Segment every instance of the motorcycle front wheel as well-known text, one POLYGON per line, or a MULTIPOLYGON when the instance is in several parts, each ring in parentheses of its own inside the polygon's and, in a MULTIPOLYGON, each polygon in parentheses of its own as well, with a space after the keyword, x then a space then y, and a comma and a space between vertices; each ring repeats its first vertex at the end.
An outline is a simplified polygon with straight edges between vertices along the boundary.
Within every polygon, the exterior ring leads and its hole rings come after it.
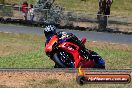
POLYGON ((71 57, 68 53, 61 51, 60 52, 54 53, 53 58, 53 59, 55 63, 55 68, 73 68, 74 66, 72 59, 71 61, 71 57))

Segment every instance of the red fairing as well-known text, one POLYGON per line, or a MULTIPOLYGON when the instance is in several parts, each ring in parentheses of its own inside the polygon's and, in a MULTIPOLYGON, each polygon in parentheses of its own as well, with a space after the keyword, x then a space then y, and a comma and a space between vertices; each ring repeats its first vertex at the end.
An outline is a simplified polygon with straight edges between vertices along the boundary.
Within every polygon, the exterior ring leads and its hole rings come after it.
MULTIPOLYGON (((65 52, 70 54, 71 55, 73 56, 69 58, 72 60, 70 61, 73 61, 74 66, 72 67, 77 68, 79 68, 81 66, 83 68, 94 68, 95 63, 94 60, 90 59, 91 58, 88 59, 84 58, 81 54, 80 56, 80 52, 79 49, 80 51, 80 46, 77 45, 70 42, 64 41, 57 41, 59 40, 57 36, 58 35, 54 35, 46 45, 45 47, 45 51, 49 56, 55 53, 56 52, 57 54, 56 50, 54 50, 53 50, 53 46, 54 48, 55 49, 57 49, 58 51, 61 50, 65 52), (58 44, 54 46, 55 42, 56 43, 58 44)), ((85 38, 81 40, 82 44, 85 44, 86 40, 85 38)), ((88 56, 90 54, 88 51, 88 56)), ((51 59, 54 60, 54 58, 51 59)))
POLYGON ((83 68, 90 68, 94 67, 94 61, 90 60, 84 60, 80 55, 78 51, 79 50, 79 46, 76 45, 72 43, 68 42, 65 42, 61 44, 57 47, 64 49, 63 50, 73 55, 73 58, 75 62, 74 63, 75 68, 79 68, 81 66, 83 68), (73 47, 74 47, 74 48, 73 49, 73 47))
POLYGON ((72 43, 68 42, 65 42, 61 44, 57 47, 61 48, 65 51, 73 55, 74 58, 73 58, 75 62, 74 63, 75 68, 78 67, 79 63, 81 59, 79 57, 79 53, 78 52, 79 46, 76 45, 72 43), (73 49, 71 46, 74 46, 77 48, 75 49, 73 49), (70 46, 68 45, 72 45, 70 46))
POLYGON ((51 52, 52 51, 52 47, 54 43, 58 41, 58 39, 56 35, 54 35, 50 40, 48 44, 46 44, 45 51, 46 52, 51 52))

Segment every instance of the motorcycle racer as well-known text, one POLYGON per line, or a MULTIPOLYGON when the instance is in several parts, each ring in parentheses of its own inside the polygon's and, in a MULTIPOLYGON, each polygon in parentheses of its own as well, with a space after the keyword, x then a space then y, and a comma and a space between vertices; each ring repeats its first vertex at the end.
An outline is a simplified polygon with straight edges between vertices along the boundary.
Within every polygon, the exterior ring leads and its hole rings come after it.
MULTIPOLYGON (((96 62, 91 64, 92 65, 94 65, 94 68, 105 68, 105 63, 104 61, 96 52, 86 49, 84 43, 77 38, 74 34, 61 31, 57 32, 56 31, 56 27, 53 25, 49 25, 44 28, 44 32, 46 39, 46 41, 45 46, 47 43, 48 45, 51 39, 52 41, 55 37, 53 36, 56 36, 58 43, 61 44, 67 42, 73 43, 74 44, 78 46, 79 46, 79 48, 77 52, 78 52, 80 56, 84 58, 82 62, 81 60, 82 65, 86 65, 83 67, 87 67, 88 62, 89 63, 88 61, 90 60, 96 62)), ((48 53, 45 54, 49 55, 48 53)), ((53 57, 48 56, 51 58, 53 57)), ((72 46, 73 48, 75 47, 73 46, 72 46)), ((57 65, 56 63, 55 66, 57 65)), ((52 60, 54 60, 53 58, 52 60)))

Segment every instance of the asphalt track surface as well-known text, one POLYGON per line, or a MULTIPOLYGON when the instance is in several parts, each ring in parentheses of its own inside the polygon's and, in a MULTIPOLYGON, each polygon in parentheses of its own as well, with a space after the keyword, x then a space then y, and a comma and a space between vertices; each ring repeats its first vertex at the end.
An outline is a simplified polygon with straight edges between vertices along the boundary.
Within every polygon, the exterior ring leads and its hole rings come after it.
MULTIPOLYGON (((102 41, 114 43, 127 44, 132 44, 132 35, 121 34, 113 33, 96 32, 90 31, 81 31, 77 30, 61 29, 57 29, 57 31, 63 31, 75 34, 79 39, 83 38, 83 37, 87 38, 88 41, 102 41)), ((45 28, 35 27, 20 26, 12 25, 0 24, 0 32, 4 32, 19 33, 31 34, 36 35, 44 35, 43 33, 43 29, 45 28)))

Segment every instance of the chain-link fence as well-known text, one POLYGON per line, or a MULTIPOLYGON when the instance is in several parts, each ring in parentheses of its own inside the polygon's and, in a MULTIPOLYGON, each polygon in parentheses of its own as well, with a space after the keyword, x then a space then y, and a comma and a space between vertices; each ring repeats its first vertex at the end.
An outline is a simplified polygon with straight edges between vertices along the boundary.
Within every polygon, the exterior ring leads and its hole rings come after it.
MULTIPOLYGON (((76 27, 83 27, 85 28, 95 30, 93 29, 98 29, 100 30, 104 28, 100 28, 100 25, 105 24, 106 28, 110 30, 111 29, 113 29, 115 31, 119 31, 132 32, 132 17, 127 17, 115 16, 111 16, 105 15, 107 16, 101 15, 100 15, 100 19, 97 19, 97 15, 99 15, 100 14, 92 14, 84 13, 80 13, 76 11, 66 11, 58 6, 56 5, 54 5, 51 10, 43 8, 45 9, 42 10, 44 11, 41 11, 37 8, 35 6, 36 12, 34 20, 37 21, 43 21, 41 22, 47 21, 51 21, 55 20, 54 21, 59 23, 60 25, 64 26, 66 25, 76 27), (104 19, 105 17, 105 21, 104 19)), ((4 5, 0 4, 0 17, 16 19, 23 19, 23 15, 21 11, 21 6, 14 5, 16 6, 10 5, 4 5)), ((28 14, 28 19, 30 18, 28 14)))

